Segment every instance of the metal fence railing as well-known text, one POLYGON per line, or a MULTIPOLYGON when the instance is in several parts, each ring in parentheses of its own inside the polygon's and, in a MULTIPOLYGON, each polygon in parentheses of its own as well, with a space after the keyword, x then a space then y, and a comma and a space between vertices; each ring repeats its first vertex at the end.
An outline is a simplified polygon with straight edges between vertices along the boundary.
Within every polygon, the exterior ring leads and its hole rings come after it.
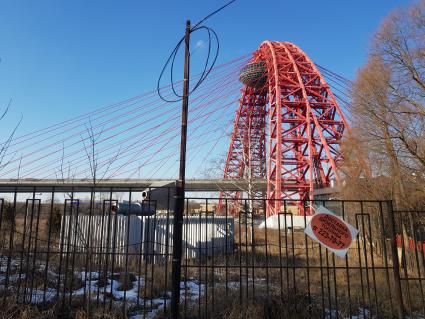
MULTIPOLYGON (((218 198, 186 198, 181 245, 183 254, 180 283, 180 315, 184 318, 225 318, 244 317, 255 318, 352 318, 390 318, 405 315, 420 318, 425 314, 424 294, 425 266, 425 212, 393 212, 390 201, 327 201, 305 202, 302 211, 309 211, 311 207, 325 207, 360 231, 344 258, 338 257, 305 234, 304 230, 312 217, 296 215, 301 208, 290 202, 282 201, 282 212, 276 216, 266 217, 267 199, 222 200, 219 212, 218 198)), ((125 188, 45 189, 19 187, 0 191, 0 300, 5 317, 14 317, 13 312, 22 305, 58 316, 73 317, 82 310, 90 316, 108 313, 113 317, 153 318, 170 315, 172 256, 173 248, 180 243, 173 243, 173 190, 125 188)))

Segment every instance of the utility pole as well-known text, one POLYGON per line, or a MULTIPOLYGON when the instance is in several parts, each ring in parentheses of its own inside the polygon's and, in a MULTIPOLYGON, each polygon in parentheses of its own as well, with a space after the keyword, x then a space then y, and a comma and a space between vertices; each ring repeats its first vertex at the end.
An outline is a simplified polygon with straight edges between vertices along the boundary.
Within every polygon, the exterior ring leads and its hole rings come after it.
POLYGON ((185 194, 185 178, 186 156, 187 128, 188 107, 189 89, 189 74, 190 54, 189 49, 191 25, 188 19, 186 24, 185 43, 184 74, 182 105, 181 137, 180 154, 180 161, 179 178, 176 182, 175 193, 174 219, 173 240, 172 275, 171 318, 178 319, 179 315, 180 289, 181 267, 182 247, 182 239, 183 221, 185 194))

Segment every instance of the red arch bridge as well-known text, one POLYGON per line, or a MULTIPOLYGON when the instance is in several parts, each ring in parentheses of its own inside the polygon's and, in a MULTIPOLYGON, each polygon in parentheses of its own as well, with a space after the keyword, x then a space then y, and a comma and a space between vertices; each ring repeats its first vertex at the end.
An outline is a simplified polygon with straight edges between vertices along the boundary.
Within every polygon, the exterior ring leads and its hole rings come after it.
MULTIPOLYGON (((298 207, 301 214, 310 214, 302 203, 313 199, 314 195, 342 181, 337 168, 341 160, 340 142, 348 127, 346 118, 349 96, 350 82, 337 74, 312 62, 302 50, 292 43, 264 41, 253 54, 241 57, 214 67, 208 78, 190 97, 189 115, 187 173, 189 178, 188 187, 198 185, 193 190, 220 191, 219 197, 237 201, 244 194, 251 198, 285 199, 298 207)), ((1 144, 0 184, 4 186, 24 185, 82 185, 91 181, 98 185, 133 183, 139 185, 160 180, 172 180, 178 175, 180 103, 166 103, 159 98, 155 90, 95 110, 23 135, 13 136, 1 144)), ((281 200, 269 201, 266 208, 268 216, 281 212, 281 200)), ((163 97, 172 96, 173 87, 167 86, 160 89, 163 97)), ((195 83, 202 74, 191 77, 191 84, 195 83)), ((180 90, 183 82, 176 82, 175 89, 180 90)))

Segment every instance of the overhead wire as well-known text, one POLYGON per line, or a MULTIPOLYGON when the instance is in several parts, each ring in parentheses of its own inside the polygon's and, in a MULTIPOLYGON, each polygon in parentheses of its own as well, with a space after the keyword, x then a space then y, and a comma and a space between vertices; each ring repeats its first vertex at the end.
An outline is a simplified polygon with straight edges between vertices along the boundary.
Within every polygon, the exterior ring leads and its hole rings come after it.
MULTIPOLYGON (((207 55, 204 66, 199 79, 194 86, 189 92, 189 96, 203 83, 210 73, 216 63, 220 49, 220 42, 217 33, 213 29, 201 24, 205 21, 235 2, 237 0, 232 0, 203 18, 189 29, 190 34, 200 30, 205 30, 208 35, 208 48, 207 55), (213 55, 212 61, 210 64, 212 43, 212 39, 214 39, 216 46, 215 52, 213 55)), ((176 102, 181 100, 184 96, 176 92, 174 85, 174 68, 176 57, 183 43, 186 45, 185 36, 183 36, 178 42, 167 59, 160 73, 157 83, 157 92, 159 97, 166 102, 176 102), (170 66, 170 71, 171 87, 175 96, 175 99, 166 99, 162 94, 160 88, 161 81, 168 66, 170 66)), ((190 48, 185 48, 188 50, 190 55, 190 48)))

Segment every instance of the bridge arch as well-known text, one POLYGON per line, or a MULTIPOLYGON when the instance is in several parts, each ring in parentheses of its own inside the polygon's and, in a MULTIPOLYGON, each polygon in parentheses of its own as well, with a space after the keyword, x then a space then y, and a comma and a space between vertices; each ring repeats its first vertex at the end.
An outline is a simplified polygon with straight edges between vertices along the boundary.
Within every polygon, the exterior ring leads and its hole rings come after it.
MULTIPOLYGON (((282 200, 286 200, 290 203, 297 206, 301 214, 310 214, 310 209, 306 209, 305 202, 313 200, 313 189, 329 186, 332 178, 339 182, 338 165, 340 158, 340 142, 347 127, 347 121, 330 88, 312 60, 297 46, 289 42, 278 42, 264 41, 254 53, 249 65, 257 67, 256 73, 248 74, 257 81, 246 82, 236 115, 224 172, 224 179, 267 179, 267 194, 260 195, 272 200, 267 202, 267 216, 274 215, 282 211, 282 200), (264 74, 260 77, 261 67, 264 67, 264 74)), ((241 192, 221 193, 220 197, 240 198, 241 192)), ((254 190, 247 190, 249 195, 259 196, 254 190)))

